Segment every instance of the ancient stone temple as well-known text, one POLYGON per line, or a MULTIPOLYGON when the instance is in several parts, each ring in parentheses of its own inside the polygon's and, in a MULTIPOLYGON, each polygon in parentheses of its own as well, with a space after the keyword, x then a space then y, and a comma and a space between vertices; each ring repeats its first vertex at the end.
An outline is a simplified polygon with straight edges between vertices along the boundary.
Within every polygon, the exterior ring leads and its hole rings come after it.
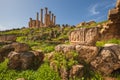
POLYGON ((42 8, 39 16, 39 13, 37 12, 37 14, 36 14, 36 20, 34 20, 31 17, 30 20, 28 24, 29 24, 28 26, 29 26, 29 28, 49 27, 49 26, 55 26, 56 25, 56 16, 53 13, 51 13, 51 11, 48 12, 48 8, 47 7, 45 8, 45 14, 43 14, 43 9, 42 8), (40 16, 40 17, 39 17, 40 16))

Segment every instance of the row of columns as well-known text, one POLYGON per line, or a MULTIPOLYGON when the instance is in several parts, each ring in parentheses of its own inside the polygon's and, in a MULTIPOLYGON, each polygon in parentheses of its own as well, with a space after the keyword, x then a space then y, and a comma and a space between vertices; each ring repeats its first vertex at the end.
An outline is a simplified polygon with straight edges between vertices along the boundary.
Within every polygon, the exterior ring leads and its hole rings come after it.
POLYGON ((52 26, 56 25, 56 16, 54 16, 53 12, 52 14, 50 10, 48 13, 48 8, 45 8, 45 13, 43 17, 43 9, 41 9, 40 14, 40 21, 39 18, 39 13, 37 12, 36 16, 36 20, 32 20, 32 18, 30 18, 29 27, 45 27, 52 26), (44 22, 43 23, 43 21, 44 21, 44 22))

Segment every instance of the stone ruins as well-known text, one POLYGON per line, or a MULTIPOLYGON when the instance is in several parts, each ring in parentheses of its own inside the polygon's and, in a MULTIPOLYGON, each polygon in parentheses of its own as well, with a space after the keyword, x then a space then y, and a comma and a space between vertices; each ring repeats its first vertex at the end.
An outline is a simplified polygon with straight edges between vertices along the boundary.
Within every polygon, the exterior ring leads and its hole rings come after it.
POLYGON ((4 46, 0 48, 0 63, 4 61, 6 57, 7 59, 8 57, 9 62, 7 64, 8 68, 11 69, 21 70, 32 69, 37 69, 43 61, 44 55, 42 52, 38 51, 31 50, 31 49, 28 44, 15 42, 14 43, 6 45, 4 45, 4 46), (34 64, 35 63, 37 64, 34 64))
POLYGON ((99 39, 100 33, 99 32, 99 28, 98 27, 94 27, 92 28, 81 28, 77 30, 71 31, 69 37, 69 39, 72 44, 76 44, 87 45, 95 45, 96 41, 100 40, 99 39))
MULTIPOLYGON (((71 69, 68 69, 71 71, 69 71, 66 69, 60 68, 59 70, 63 69, 62 70, 62 74, 61 71, 59 72, 62 78, 62 80, 66 80, 70 79, 67 77, 72 76, 74 80, 74 77, 80 75, 85 72, 81 71, 83 70, 85 65, 84 65, 83 61, 84 62, 88 64, 89 64, 90 69, 94 71, 96 71, 103 75, 103 76, 107 76, 115 72, 116 71, 120 72, 120 45, 118 44, 111 44, 113 43, 106 44, 102 47, 99 47, 95 45, 98 40, 104 39, 103 36, 105 36, 107 40, 110 39, 118 37, 120 37, 120 0, 117 0, 117 3, 115 8, 109 11, 108 18, 108 22, 107 24, 108 28, 103 31, 105 32, 101 33, 101 29, 100 27, 84 28, 77 28, 77 30, 74 30, 69 33, 69 40, 71 44, 61 44, 56 46, 55 49, 56 52, 62 52, 65 56, 65 58, 68 54, 70 57, 69 52, 76 51, 78 55, 77 57, 77 61, 80 63, 76 65, 73 65, 71 69)), ((54 64, 50 62, 51 64, 52 69, 56 70, 55 64, 54 64)), ((110 80, 109 78, 108 80, 110 80)), ((104 29, 104 26, 103 27, 104 29)))
POLYGON ((46 6, 45 11, 44 17, 43 15, 43 9, 41 9, 40 20, 39 19, 39 13, 37 11, 36 20, 33 20, 31 17, 29 23, 28 24, 29 28, 37 28, 44 27, 55 26, 56 24, 56 17, 53 13, 52 14, 50 10, 48 14, 48 8, 46 6))
POLYGON ((110 10, 109 9, 108 17, 108 21, 109 21, 106 26, 106 27, 103 26, 104 29, 102 35, 103 33, 103 38, 106 39, 116 38, 120 38, 119 36, 120 34, 120 0, 117 0, 116 7, 110 10))

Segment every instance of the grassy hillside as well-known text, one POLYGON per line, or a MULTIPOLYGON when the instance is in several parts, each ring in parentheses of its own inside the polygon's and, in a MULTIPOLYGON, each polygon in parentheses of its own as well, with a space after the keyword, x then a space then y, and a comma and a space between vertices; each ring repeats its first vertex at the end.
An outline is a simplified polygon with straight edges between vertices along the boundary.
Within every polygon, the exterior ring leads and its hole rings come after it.
MULTIPOLYGON (((55 46, 59 44, 69 44, 69 42, 68 35, 71 30, 75 30, 74 29, 73 27, 66 27, 64 28, 56 27, 54 28, 27 28, 17 29, 6 31, 4 31, 0 32, 0 35, 5 35, 12 34, 17 35, 17 42, 20 42, 28 44, 33 50, 39 50, 43 51, 44 54, 50 53, 50 52, 54 51, 55 46)), ((56 72, 51 69, 47 60, 44 60, 44 63, 40 66, 38 70, 34 71, 35 70, 18 71, 12 70, 7 69, 7 64, 8 60, 7 59, 2 63, 0 63, 0 80, 16 80, 17 78, 21 78, 21 77, 26 79, 27 80, 61 80, 59 73, 56 72)), ((92 77, 92 80, 102 80, 103 78, 102 76, 97 73, 90 71, 88 72, 86 72, 86 74, 81 80, 86 80, 85 76, 86 77, 92 77)), ((61 59, 62 59, 68 67, 67 66, 68 70, 70 66, 74 64, 74 61, 68 60, 70 61, 65 60, 63 56, 61 55, 55 55, 59 58, 56 58, 57 62, 61 64, 60 58, 61 59)), ((95 44, 98 46, 102 46, 106 43, 115 43, 120 44, 120 40, 114 39, 107 41, 99 41, 95 44)), ((103 24, 105 22, 99 22, 101 23, 92 24, 91 26, 87 26, 88 27, 95 26, 99 24, 103 24)), ((115 76, 119 79, 120 79, 120 75, 115 76)), ((89 69, 87 65, 86 64, 86 69, 89 69)), ((80 80, 80 79, 75 78, 77 79, 75 80, 80 80)), ((76 60, 75 63, 76 64, 77 64, 76 60)), ((86 26, 82 26, 85 27, 87 27, 86 26)))

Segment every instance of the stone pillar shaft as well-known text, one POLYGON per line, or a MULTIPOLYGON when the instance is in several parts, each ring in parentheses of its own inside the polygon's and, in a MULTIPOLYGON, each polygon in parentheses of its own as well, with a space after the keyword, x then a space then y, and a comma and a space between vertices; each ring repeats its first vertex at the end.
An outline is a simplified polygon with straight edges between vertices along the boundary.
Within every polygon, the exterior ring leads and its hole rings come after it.
POLYGON ((56 22, 56 16, 54 16, 54 23, 53 23, 55 26, 56 22))
POLYGON ((52 22, 51 20, 53 26, 54 22, 54 14, 52 14, 52 22))
POLYGON ((43 26, 43 9, 41 9, 41 22, 40 27, 43 26))
POLYGON ((36 20, 36 26, 38 29, 39 25, 39 13, 37 11, 36 20))
POLYGON ((32 18, 30 18, 29 26, 31 29, 32 25, 32 18))
POLYGON ((51 25, 51 11, 49 11, 49 16, 48 21, 48 25, 51 25))
POLYGON ((44 23, 45 21, 45 26, 49 25, 48 24, 48 8, 45 8, 45 17, 44 21, 45 19, 44 23))

